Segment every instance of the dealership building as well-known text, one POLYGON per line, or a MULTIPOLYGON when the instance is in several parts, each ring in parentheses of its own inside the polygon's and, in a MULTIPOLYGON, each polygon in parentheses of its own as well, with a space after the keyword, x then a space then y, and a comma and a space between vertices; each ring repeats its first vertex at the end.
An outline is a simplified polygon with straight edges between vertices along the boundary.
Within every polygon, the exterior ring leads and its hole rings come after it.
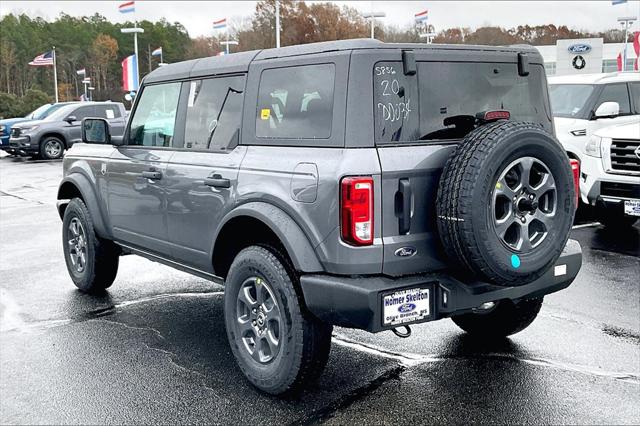
MULTIPOLYGON (((620 53, 624 54, 624 43, 604 43, 602 38, 587 38, 583 39, 574 39, 558 40, 556 45, 536 46, 543 57, 547 74, 552 75, 585 74, 617 71, 617 58, 620 53)), ((627 62, 625 70, 629 71, 634 69, 634 64, 637 57, 632 43, 630 41, 627 46, 627 62)))

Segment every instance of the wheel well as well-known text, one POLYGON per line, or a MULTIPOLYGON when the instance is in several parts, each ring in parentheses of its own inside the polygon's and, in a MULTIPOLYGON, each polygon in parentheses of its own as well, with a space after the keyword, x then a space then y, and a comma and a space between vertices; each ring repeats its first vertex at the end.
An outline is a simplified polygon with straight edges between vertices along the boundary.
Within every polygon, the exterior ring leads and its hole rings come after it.
POLYGON ((268 245, 278 249, 282 254, 287 254, 286 249, 276 234, 263 222, 258 219, 248 216, 240 216, 232 219, 226 223, 220 232, 215 243, 213 255, 213 267, 216 275, 225 278, 234 259, 239 252, 245 248, 254 245, 268 245))
POLYGON ((65 138, 62 134, 54 132, 50 132, 41 136, 40 141, 40 142, 44 141, 47 137, 51 137, 51 136, 59 138, 63 143, 66 149, 67 147, 67 143, 65 138))
MULTIPOLYGON (((76 185, 71 182, 64 182, 58 191, 57 200, 70 200, 74 198, 79 198, 85 201, 80 191, 76 185)), ((58 211, 61 218, 64 216, 64 212, 68 204, 64 203, 58 205, 58 211)))
POLYGON ((575 154, 569 151, 566 151, 567 155, 569 159, 574 159, 580 162, 580 161, 579 157, 575 154))

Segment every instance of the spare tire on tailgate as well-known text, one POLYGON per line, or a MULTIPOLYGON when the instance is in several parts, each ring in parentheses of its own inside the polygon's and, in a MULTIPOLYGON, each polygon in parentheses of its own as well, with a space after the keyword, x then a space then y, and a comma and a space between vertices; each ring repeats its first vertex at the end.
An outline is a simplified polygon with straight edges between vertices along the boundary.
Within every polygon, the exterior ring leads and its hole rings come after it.
POLYGON ((513 286, 529 283, 544 274, 558 259, 567 241, 575 213, 573 179, 568 157, 558 141, 537 124, 501 120, 478 127, 464 138, 447 161, 440 180, 437 197, 437 220, 440 237, 449 258, 456 266, 461 265, 464 272, 499 285, 513 286))

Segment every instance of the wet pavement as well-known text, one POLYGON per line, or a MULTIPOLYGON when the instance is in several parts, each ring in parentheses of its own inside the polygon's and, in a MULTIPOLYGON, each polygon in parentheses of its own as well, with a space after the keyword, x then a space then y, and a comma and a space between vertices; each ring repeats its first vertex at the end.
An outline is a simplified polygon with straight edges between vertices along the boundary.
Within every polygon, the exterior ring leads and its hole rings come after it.
POLYGON ((399 339, 389 332, 378 334, 336 328, 328 367, 319 381, 297 396, 284 399, 263 395, 245 382, 228 347, 222 316, 222 287, 135 256, 122 257, 117 280, 105 295, 91 296, 77 292, 67 274, 61 249, 60 220, 55 209, 56 188, 61 177, 61 162, 40 162, 0 157, 0 423, 230 423, 234 424, 371 423, 521 423, 640 424, 640 227, 616 235, 596 224, 584 223, 571 232, 583 247, 584 262, 580 274, 570 288, 546 297, 539 317, 529 328, 511 338, 495 342, 480 342, 467 338, 449 319, 415 326, 410 339, 399 339))

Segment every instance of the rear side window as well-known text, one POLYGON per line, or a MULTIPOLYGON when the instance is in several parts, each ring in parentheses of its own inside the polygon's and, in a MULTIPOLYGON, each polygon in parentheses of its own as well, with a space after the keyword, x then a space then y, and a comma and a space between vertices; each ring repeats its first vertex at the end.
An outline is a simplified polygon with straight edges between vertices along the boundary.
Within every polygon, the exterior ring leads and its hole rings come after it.
POLYGON ((260 138, 304 139, 330 139, 332 126, 335 68, 334 64, 321 64, 264 70, 260 81, 256 121, 256 135, 260 138))
POLYGON ((186 119, 184 148, 191 149, 218 150, 223 151, 238 142, 241 119, 244 86, 245 82, 245 76, 233 76, 192 81, 184 83, 188 88, 188 95, 186 119))
POLYGON ((630 114, 631 111, 628 91, 626 83, 621 83, 619 84, 611 84, 605 85, 596 104, 594 111, 604 102, 617 102, 619 105, 619 114, 630 114))
POLYGON ((476 114, 488 110, 509 110, 513 120, 539 123, 551 130, 551 121, 545 109, 545 86, 542 66, 531 65, 529 76, 523 77, 518 75, 516 64, 498 63, 419 62, 417 75, 405 76, 400 62, 377 63, 374 68, 376 141, 380 143, 458 139, 463 137, 473 129, 476 114))
POLYGON ((117 105, 96 105, 96 116, 102 118, 109 119, 120 118, 121 116, 120 110, 117 105))
POLYGON ((181 82, 170 83, 146 86, 142 92, 140 99, 133 114, 131 121, 128 145, 152 146, 167 147, 171 146, 174 133, 176 112, 180 93, 181 82))

